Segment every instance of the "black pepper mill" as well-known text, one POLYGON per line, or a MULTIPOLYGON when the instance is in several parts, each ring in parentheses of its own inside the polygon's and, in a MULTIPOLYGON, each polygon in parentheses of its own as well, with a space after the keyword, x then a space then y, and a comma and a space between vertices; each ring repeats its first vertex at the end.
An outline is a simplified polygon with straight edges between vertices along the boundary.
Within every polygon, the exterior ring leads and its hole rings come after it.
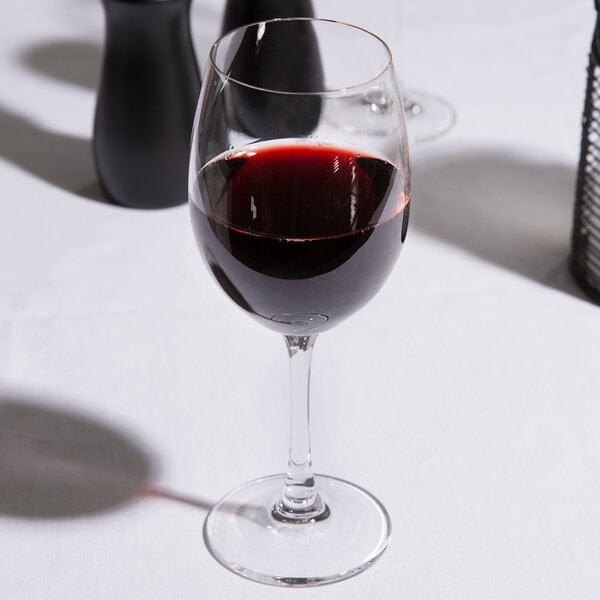
POLYGON ((311 0, 228 0, 224 13, 222 25, 222 34, 231 30, 244 25, 260 21, 276 18, 303 17, 314 17, 314 11, 311 0))
MULTIPOLYGON (((579 286, 596 302, 600 304, 600 16, 598 14, 590 52, 586 96, 583 116, 581 149, 576 191, 576 197, 572 237, 571 270, 579 286)), ((600 0, 595 0, 596 10, 600 11, 600 0)))
MULTIPOLYGON (((258 88, 276 89, 282 92, 289 91, 310 93, 323 89, 323 75, 317 41, 311 23, 307 22, 303 28, 298 27, 294 36, 282 37, 280 30, 267 29, 257 41, 254 31, 248 31, 238 45, 236 67, 229 75, 250 82, 258 88), (281 68, 281 61, 286 61, 286 69, 281 68)), ((256 93, 253 89, 239 86, 234 89, 233 95, 237 110, 237 129, 258 138, 276 136, 282 133, 300 135, 308 135, 313 131, 320 119, 321 101, 319 95, 301 97, 276 94, 256 93), (265 102, 269 110, 264 110, 265 102)), ((304 17, 315 17, 311 0, 227 0, 222 23, 222 34, 246 24, 277 18, 304 17)))
POLYGON ((200 89, 200 76, 192 43, 189 22, 190 0, 103 0, 106 17, 106 35, 104 59, 97 101, 94 130, 94 153, 98 175, 108 196, 119 204, 136 208, 162 208, 184 203, 187 199, 187 177, 190 139, 195 109, 200 89))

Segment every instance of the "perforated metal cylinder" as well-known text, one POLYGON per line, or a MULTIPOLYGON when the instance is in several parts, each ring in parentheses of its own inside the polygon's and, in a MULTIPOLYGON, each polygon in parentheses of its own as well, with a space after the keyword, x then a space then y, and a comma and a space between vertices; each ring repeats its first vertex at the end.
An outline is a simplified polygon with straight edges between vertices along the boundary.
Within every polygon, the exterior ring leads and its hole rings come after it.
POLYGON ((571 271, 579 285, 595 302, 600 303, 600 22, 597 22, 594 34, 589 64, 586 96, 583 115, 581 151, 577 181, 573 228, 572 235, 571 271))

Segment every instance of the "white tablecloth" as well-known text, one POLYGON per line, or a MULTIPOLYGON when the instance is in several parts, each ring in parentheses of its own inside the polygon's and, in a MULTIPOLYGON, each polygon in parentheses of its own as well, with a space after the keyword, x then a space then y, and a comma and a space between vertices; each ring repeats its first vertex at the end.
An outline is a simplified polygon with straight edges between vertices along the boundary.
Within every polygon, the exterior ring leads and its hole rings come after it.
MULTIPOLYGON (((446 137, 414 147, 413 221, 403 256, 384 290, 360 313, 318 341, 313 368, 313 454, 317 470, 355 481, 379 496, 393 519, 392 543, 377 565, 357 578, 316 590, 283 590, 245 581, 215 563, 202 542, 202 524, 208 506, 236 484, 285 469, 287 433, 287 366, 283 342, 227 302, 206 271, 194 245, 186 206, 147 213, 103 203, 95 178, 90 141, 103 35, 102 4, 91 0, 30 0, 3 5, 0 27, 0 592, 1 600, 44 600, 292 598, 450 600, 598 600, 600 591, 600 310, 578 292, 566 271, 589 44, 595 16, 591 0, 529 0, 515 4, 497 0, 405 0, 395 18, 369 12, 357 2, 320 2, 320 15, 359 20, 390 37, 406 85, 434 91, 454 103, 459 120, 446 137)), ((195 43, 202 64, 219 27, 222 2, 194 0, 192 14, 195 43)))

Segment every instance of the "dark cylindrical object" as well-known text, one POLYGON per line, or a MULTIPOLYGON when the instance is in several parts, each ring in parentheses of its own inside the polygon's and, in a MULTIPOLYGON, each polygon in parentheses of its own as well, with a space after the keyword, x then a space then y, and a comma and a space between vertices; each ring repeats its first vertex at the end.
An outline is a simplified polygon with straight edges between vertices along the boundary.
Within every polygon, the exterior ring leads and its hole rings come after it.
POLYGON ((106 35, 104 59, 97 101, 94 130, 94 152, 98 175, 107 194, 117 203, 134 208, 162 208, 184 203, 187 199, 187 176, 190 140, 194 113, 200 89, 200 76, 193 48, 189 23, 190 0, 103 0, 106 17, 106 35))
POLYGON ((241 26, 260 21, 276 18, 301 17, 315 17, 311 0, 228 0, 224 14, 222 26, 222 32, 224 33, 241 26))
MULTIPOLYGON (((323 90, 323 77, 317 40, 310 22, 306 22, 305 26, 295 28, 289 34, 281 28, 273 30, 268 28, 257 37, 256 29, 248 30, 240 41, 236 54, 235 67, 229 74, 234 78, 251 84, 258 88, 295 92, 314 92, 323 90)), ((269 95, 244 86, 233 89, 234 101, 237 108, 237 129, 257 138, 277 136, 280 132, 302 136, 312 132, 320 119, 321 100, 319 96, 287 97, 277 94, 269 95)), ((244 25, 275 18, 302 17, 315 17, 311 0, 228 0, 223 17, 222 29, 223 33, 244 25)))
MULTIPOLYGON (((595 28, 589 60, 587 88, 583 117, 581 151, 577 181, 572 242, 572 250, 570 262, 571 270, 578 284, 595 302, 600 303, 600 16, 595 28)), ((596 9, 600 8, 597 0, 596 9)))

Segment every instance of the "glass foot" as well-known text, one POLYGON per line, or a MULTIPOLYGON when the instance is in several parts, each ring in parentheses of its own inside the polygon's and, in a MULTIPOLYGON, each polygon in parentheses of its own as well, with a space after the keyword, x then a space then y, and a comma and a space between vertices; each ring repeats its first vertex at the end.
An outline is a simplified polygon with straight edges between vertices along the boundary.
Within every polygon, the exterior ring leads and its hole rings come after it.
POLYGON ((441 97, 425 92, 408 88, 404 93, 405 114, 409 140, 412 144, 431 140, 441 136, 449 131, 455 123, 456 113, 451 104, 441 97))
POLYGON ((320 495, 330 510, 329 516, 307 523, 281 522, 272 516, 273 507, 279 501, 285 480, 285 475, 277 475, 247 483, 230 492, 212 508, 204 523, 204 539, 209 550, 216 560, 228 569, 246 578, 269 585, 302 587, 322 585, 342 580, 357 574, 371 566, 387 547, 391 526, 388 514, 379 501, 367 491, 351 483, 330 476, 316 475, 315 480, 320 495))

